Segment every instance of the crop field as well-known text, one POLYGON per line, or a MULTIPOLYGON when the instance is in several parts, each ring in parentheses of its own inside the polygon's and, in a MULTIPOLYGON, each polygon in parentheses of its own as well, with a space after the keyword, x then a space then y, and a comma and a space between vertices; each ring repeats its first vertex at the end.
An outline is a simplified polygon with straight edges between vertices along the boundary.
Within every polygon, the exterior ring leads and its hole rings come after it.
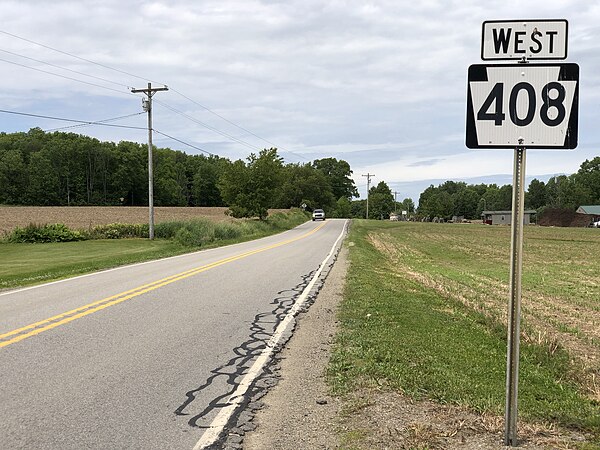
MULTIPOLYGON (((522 294, 523 340, 548 346, 550 350, 562 346, 586 368, 592 370, 589 385, 590 394, 600 401, 600 282, 600 229, 533 227, 525 227, 523 257, 522 294)), ((392 263, 394 270, 446 296, 456 299, 467 306, 506 325, 509 284, 510 228, 499 226, 436 224, 406 224, 406 226, 385 228, 369 234, 367 239, 392 263)))
MULTIPOLYGON (((471 426, 493 443, 501 436, 504 407, 506 351, 506 329, 509 287, 510 227, 473 224, 399 223, 361 220, 353 222, 349 239, 351 261, 345 298, 340 311, 341 329, 328 373, 334 391, 368 397, 388 391, 408 396, 411 411, 418 411, 418 400, 431 399, 442 405, 453 405, 479 414, 471 426)), ((531 226, 525 228, 522 288, 521 363, 519 393, 521 436, 546 448, 596 448, 600 443, 600 229, 555 228, 531 226)), ((438 433, 426 421, 415 423, 416 414, 406 420, 406 430, 398 428, 386 444, 391 448, 446 448, 452 445, 449 435, 458 440, 465 429, 457 429, 454 423, 464 423, 466 416, 454 417, 454 422, 438 433), (408 443, 415 430, 424 427, 431 431, 429 441, 408 443)), ((360 440, 348 442, 358 448, 379 447, 381 424, 370 426, 361 421, 354 429, 366 431, 360 440)), ((396 403, 391 410, 403 410, 396 403)), ((402 421, 396 417, 389 426, 402 421)))
MULTIPOLYGON (((148 207, 127 207, 123 206, 111 207, 38 207, 0 206, 0 236, 12 230, 18 226, 23 227, 32 223, 39 224, 62 223, 73 229, 88 229, 94 226, 113 223, 140 224, 148 222, 148 207)), ((231 221, 236 220, 225 214, 227 207, 155 207, 155 223, 171 221, 187 220, 200 217, 216 221, 231 221)))

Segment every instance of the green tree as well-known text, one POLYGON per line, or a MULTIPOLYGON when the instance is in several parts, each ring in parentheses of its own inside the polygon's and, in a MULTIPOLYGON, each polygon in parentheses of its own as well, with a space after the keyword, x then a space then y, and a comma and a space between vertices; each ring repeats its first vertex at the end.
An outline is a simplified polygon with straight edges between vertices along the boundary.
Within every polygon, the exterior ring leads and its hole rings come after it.
POLYGON ((352 202, 348 199, 344 197, 340 197, 336 203, 336 206, 334 210, 333 217, 340 218, 350 218, 352 215, 352 208, 351 204, 352 202))
POLYGON ((600 204, 600 157, 596 157, 591 160, 585 160, 581 165, 576 177, 577 183, 582 187, 579 189, 587 189, 589 193, 589 204, 600 204))
POLYGON ((561 176, 557 177, 557 184, 556 189, 557 193, 558 207, 576 210, 581 204, 590 204, 592 201, 592 197, 591 190, 586 186, 580 183, 578 179, 578 174, 573 174, 569 176, 561 176))
POLYGON ((20 151, 16 149, 9 149, 0 153, 0 204, 19 204, 25 201, 24 195, 28 182, 27 169, 20 151))
POLYGON ((147 148, 139 144, 133 142, 121 141, 114 150, 113 156, 116 167, 109 176, 109 190, 108 199, 109 203, 133 206, 148 205, 148 186, 147 163, 147 148))
POLYGON ((496 210, 507 210, 507 211, 512 209, 512 185, 504 185, 499 188, 498 195, 498 203, 496 206, 496 210))
POLYGON ((362 199, 364 200, 355 200, 351 202, 351 217, 354 218, 359 218, 364 219, 366 215, 366 200, 362 199))
POLYGON ((374 219, 388 219, 390 214, 394 209, 394 198, 390 188, 384 181, 380 181, 377 186, 372 187, 369 191, 369 218, 374 219))
POLYGON ((453 197, 451 194, 444 190, 439 193, 437 200, 438 212, 437 216, 446 220, 450 220, 455 213, 455 205, 453 197))
POLYGON ((411 214, 415 212, 415 206, 414 201, 410 198, 405 198, 399 205, 400 212, 405 211, 409 214, 411 214))
POLYGON ((218 157, 213 156, 206 158, 203 156, 199 158, 197 166, 193 175, 192 192, 192 203, 196 206, 220 206, 224 203, 218 186, 218 181, 225 169, 224 160, 218 157))
POLYGON ((526 208, 530 208, 537 209, 545 206, 547 201, 546 184, 539 180, 533 179, 530 183, 527 191, 525 197, 525 202, 526 208))
POLYGON ((238 160, 226 169, 219 182, 222 197, 229 206, 231 214, 235 217, 258 217, 263 220, 267 217, 269 208, 274 204, 277 194, 277 190, 281 184, 283 162, 277 153, 277 148, 263 149, 258 155, 252 153, 248 158, 248 163, 238 160))
POLYGON ((335 158, 316 159, 312 164, 314 168, 321 171, 326 176, 330 183, 334 199, 338 199, 342 197, 346 198, 350 200, 354 197, 358 197, 358 191, 352 178, 351 179, 352 171, 349 164, 343 160, 338 160, 335 158))
POLYGON ((504 209, 500 207, 501 202, 500 197, 500 188, 495 184, 491 184, 486 190, 481 199, 479 204, 482 212, 484 210, 491 211, 504 209))
POLYGON ((59 204, 58 191, 59 193, 59 179, 58 175, 55 171, 49 158, 42 152, 31 153, 29 166, 30 180, 27 192, 28 199, 30 204, 45 206, 50 206, 59 204))
POLYGON ((432 218, 438 216, 438 204, 437 197, 439 189, 431 185, 427 188, 420 194, 418 212, 421 216, 426 217, 432 218))
POLYGON ((461 216, 470 219, 476 219, 479 215, 478 210, 479 196, 476 190, 470 187, 465 187, 460 190, 453 196, 454 206, 454 215, 461 216))
POLYGON ((329 181, 324 173, 316 169, 311 164, 289 164, 282 168, 282 184, 278 191, 275 205, 280 208, 300 207, 304 202, 309 210, 317 208, 324 209, 326 215, 330 215, 335 207, 335 199, 329 181))
POLYGON ((177 162, 177 156, 175 152, 164 149, 154 149, 154 201, 157 206, 183 206, 187 205, 187 199, 185 171, 184 166, 177 162))

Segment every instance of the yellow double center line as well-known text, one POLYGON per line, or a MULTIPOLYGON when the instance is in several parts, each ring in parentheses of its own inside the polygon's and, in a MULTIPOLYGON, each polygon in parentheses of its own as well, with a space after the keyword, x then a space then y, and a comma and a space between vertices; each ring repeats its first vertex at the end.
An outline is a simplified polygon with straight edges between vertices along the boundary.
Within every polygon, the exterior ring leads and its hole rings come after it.
POLYGON ((236 255, 173 275, 97 301, 11 331, 0 335, 0 348, 2 348, 76 320, 115 305, 170 284, 190 277, 228 263, 239 260, 252 255, 276 248, 306 238, 319 230, 327 223, 324 222, 317 227, 301 236, 261 248, 236 255))

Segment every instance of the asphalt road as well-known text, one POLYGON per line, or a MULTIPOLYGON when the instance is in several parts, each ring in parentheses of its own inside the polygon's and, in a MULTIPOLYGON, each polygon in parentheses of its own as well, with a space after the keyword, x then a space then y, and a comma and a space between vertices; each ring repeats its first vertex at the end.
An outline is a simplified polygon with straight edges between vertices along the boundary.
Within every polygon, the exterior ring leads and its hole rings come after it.
POLYGON ((285 233, 251 242, 116 269, 27 289, 0 294, 0 449, 193 449, 264 347, 267 341, 324 260, 346 225, 342 219, 323 222, 309 222, 285 233))

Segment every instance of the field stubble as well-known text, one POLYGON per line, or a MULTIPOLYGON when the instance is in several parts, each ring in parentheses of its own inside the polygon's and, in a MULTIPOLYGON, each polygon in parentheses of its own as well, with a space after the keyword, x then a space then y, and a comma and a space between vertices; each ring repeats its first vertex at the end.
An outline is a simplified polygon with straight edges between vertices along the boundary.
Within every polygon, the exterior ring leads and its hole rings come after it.
MULTIPOLYGON (((528 227, 525 231, 522 304, 522 340, 547 347, 552 354, 560 347, 565 348, 576 362, 577 373, 570 374, 581 383, 592 400, 600 401, 600 286, 597 281, 600 277, 600 233, 593 229, 561 229, 537 227, 528 227)), ((397 276, 407 276, 420 284, 436 290, 443 296, 452 298, 477 311, 506 325, 507 317, 510 236, 508 228, 473 225, 446 225, 408 224, 403 227, 368 233, 368 238, 372 245, 388 258, 397 276)))

